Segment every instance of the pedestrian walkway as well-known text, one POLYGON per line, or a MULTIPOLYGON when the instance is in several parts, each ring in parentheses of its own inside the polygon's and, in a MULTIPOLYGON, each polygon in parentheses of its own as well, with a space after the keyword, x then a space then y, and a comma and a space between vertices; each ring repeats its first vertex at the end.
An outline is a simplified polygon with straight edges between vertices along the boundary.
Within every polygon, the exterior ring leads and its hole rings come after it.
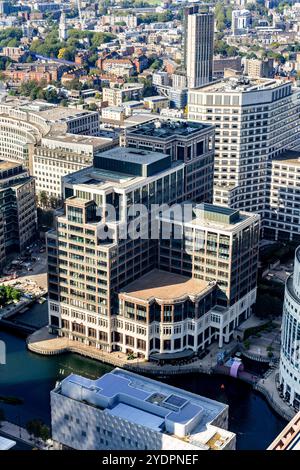
POLYGON ((296 412, 291 406, 280 397, 276 384, 276 376, 278 373, 278 367, 270 372, 267 376, 259 380, 254 388, 259 391, 265 396, 269 403, 275 410, 278 414, 285 418, 285 419, 290 420, 295 416, 296 412))
POLYGON ((2 433, 7 435, 8 437, 18 439, 16 440, 22 441, 32 447, 35 447, 41 450, 47 450, 51 448, 45 444, 41 439, 36 439, 32 438, 25 428, 10 422, 6 421, 2 421, 0 429, 2 433))

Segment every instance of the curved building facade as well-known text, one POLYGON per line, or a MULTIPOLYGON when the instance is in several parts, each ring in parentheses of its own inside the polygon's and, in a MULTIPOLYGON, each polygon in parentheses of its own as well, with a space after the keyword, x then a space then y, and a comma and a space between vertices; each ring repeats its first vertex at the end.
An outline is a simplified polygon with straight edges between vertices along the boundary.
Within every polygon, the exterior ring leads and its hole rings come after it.
POLYGON ((283 393, 289 403, 296 407, 300 408, 300 247, 298 247, 295 254, 295 258, 294 273, 288 279, 286 285, 283 313, 282 332, 281 356, 280 365, 280 382, 283 388, 283 393))

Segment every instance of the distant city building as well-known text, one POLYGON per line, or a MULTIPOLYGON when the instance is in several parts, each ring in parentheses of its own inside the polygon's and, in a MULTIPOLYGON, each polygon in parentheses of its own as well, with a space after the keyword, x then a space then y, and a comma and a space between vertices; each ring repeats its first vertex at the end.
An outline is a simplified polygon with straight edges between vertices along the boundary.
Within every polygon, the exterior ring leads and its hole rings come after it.
MULTIPOLYGON (((231 78, 189 92, 188 117, 192 120, 211 123, 216 126, 215 164, 214 177, 214 203, 223 204, 251 212, 259 212, 262 216, 262 229, 270 226, 265 221, 271 217, 275 219, 272 223, 277 228, 284 228, 284 220, 278 216, 278 227, 276 221, 275 207, 270 197, 270 183, 269 166, 271 161, 277 159, 285 150, 296 148, 299 144, 299 91, 292 88, 291 82, 287 81, 264 79, 231 78)), ((286 205, 285 215, 287 224, 286 229, 290 233, 290 225, 291 209, 286 205)), ((286 172, 282 172, 285 178, 289 178, 286 172)), ((279 188, 283 190, 282 183, 279 188)))
POLYGON ((169 107, 169 105, 170 101, 168 97, 157 95, 158 96, 153 96, 144 98, 144 102, 145 108, 150 110, 151 112, 159 114, 162 109, 169 107))
POLYGON ((244 69, 245 74, 252 78, 272 78, 274 74, 274 61, 271 57, 267 59, 245 59, 245 71, 244 69))
POLYGON ((235 57, 214 57, 213 62, 213 75, 215 79, 217 79, 224 78, 224 74, 226 69, 231 69, 235 71, 239 74, 243 73, 242 72, 241 59, 240 55, 235 57))
MULTIPOLYGON (((98 112, 85 111, 53 105, 42 101, 21 100, 7 97, 5 101, 0 103, 0 146, 3 160, 22 163, 36 179, 37 192, 45 191, 50 195, 61 197, 61 177, 79 169, 92 164, 93 154, 92 150, 93 144, 88 144, 97 140, 92 137, 99 135, 99 116, 98 112), (71 134, 81 134, 83 137, 71 134)), ((96 147, 110 148, 113 143, 109 140, 100 139, 96 147)))
POLYGON ((224 450, 235 450, 236 438, 235 434, 227 430, 228 424, 228 405, 183 390, 121 369, 115 369, 100 378, 92 380, 73 374, 65 378, 51 393, 51 419, 52 435, 56 448, 64 449, 89 450, 224 450))
POLYGON ((233 35, 240 35, 247 34, 249 28, 251 24, 251 13, 249 10, 243 9, 245 10, 233 10, 232 13, 232 27, 231 25, 233 35))
POLYGON ((214 14, 210 11, 202 11, 203 6, 195 4, 195 5, 185 7, 184 13, 185 29, 185 49, 184 51, 185 65, 187 77, 187 84, 189 88, 195 88, 211 82, 213 74, 213 54, 214 32, 214 14))
POLYGON ((282 387, 283 394, 290 404, 298 409, 300 408, 300 369, 299 354, 300 308, 300 247, 298 247, 295 254, 294 273, 286 280, 285 294, 283 310, 281 342, 280 369, 280 376, 279 380, 282 387))
POLYGON ((286 426, 280 434, 278 435, 267 449, 268 450, 284 451, 289 450, 287 451, 294 450, 300 450, 300 412, 298 412, 290 422, 286 426))
POLYGON ((23 252, 36 235, 36 214, 35 191, 35 184, 34 180, 25 169, 24 170, 21 164, 0 160, 0 220, 1 224, 0 233, 0 268, 3 267, 7 255, 13 252, 23 252))
POLYGON ((124 101, 131 100, 139 100, 142 98, 143 88, 144 88, 143 84, 135 83, 131 84, 125 84, 120 87, 109 87, 103 88, 103 102, 107 102, 108 106, 121 106, 124 101))
POLYGON ((67 32, 66 17, 64 12, 63 10, 60 16, 59 27, 59 40, 62 41, 66 41, 67 37, 68 37, 67 32))

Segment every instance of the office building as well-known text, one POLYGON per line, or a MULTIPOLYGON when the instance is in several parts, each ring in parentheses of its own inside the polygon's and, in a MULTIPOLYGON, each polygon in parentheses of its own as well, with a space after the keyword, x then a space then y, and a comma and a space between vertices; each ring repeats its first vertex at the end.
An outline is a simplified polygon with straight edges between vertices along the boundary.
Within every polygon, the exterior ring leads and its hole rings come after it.
POLYGON ((268 183, 267 202, 264 213, 263 233, 265 238, 273 240, 289 241, 300 242, 300 152, 291 150, 284 152, 268 163, 268 168, 267 179, 268 183))
POLYGON ((213 180, 214 156, 214 130, 211 125, 182 120, 169 120, 158 118, 153 122, 139 125, 132 129, 128 129, 120 139, 121 145, 133 148, 162 152, 171 156, 171 161, 183 161, 185 164, 185 197, 196 202, 212 202, 213 180))
POLYGON ((185 28, 184 61, 186 72, 188 88, 194 88, 211 83, 213 74, 213 55, 214 33, 214 14, 207 7, 195 4, 190 6, 185 7, 184 14, 185 28))
POLYGON ((247 34, 250 26, 251 24, 251 14, 249 10, 244 9, 242 10, 233 10, 232 13, 232 27, 231 25, 233 35, 240 35, 247 34))
POLYGON ((115 369, 95 381, 73 374, 65 378, 51 393, 51 419, 52 435, 56 448, 64 449, 91 450, 182 450, 188 451, 211 450, 235 450, 236 435, 228 430, 228 405, 183 390, 121 369, 115 369))
POLYGON ((117 138, 87 136, 67 133, 60 135, 51 135, 42 137, 40 144, 35 149, 32 158, 32 174, 35 178, 37 196, 45 190, 49 197, 62 198, 62 178, 67 175, 92 165, 95 152, 99 152, 109 150, 118 144, 117 138))
POLYGON ((16 163, 8 162, 2 160, 0 163, 0 218, 1 225, 0 232, 0 264, 4 264, 6 256, 10 253, 16 251, 23 252, 29 244, 34 239, 36 232, 36 217, 35 188, 34 179, 30 177, 28 171, 23 169, 22 165, 16 163))
POLYGON ((298 412, 290 422, 286 426, 283 430, 274 440, 267 449, 268 450, 284 451, 287 450, 300 450, 300 412, 298 412))
POLYGON ((278 157, 286 150, 296 148, 299 144, 299 91, 292 88, 291 82, 277 80, 263 79, 230 78, 189 92, 188 117, 192 120, 214 124, 216 128, 215 150, 214 191, 214 202, 250 212, 259 212, 262 216, 262 224, 264 228, 264 220, 268 217, 269 205, 270 184, 269 169, 270 161, 278 157))
POLYGON ((300 347, 299 342, 300 320, 300 247, 298 247, 295 253, 294 273, 288 278, 286 282, 283 312, 281 341, 280 370, 280 375, 279 379, 282 389, 282 393, 291 405, 298 409, 300 408, 300 364, 299 357, 300 347))
POLYGON ((57 217, 58 231, 48 233, 49 311, 49 322, 51 332, 59 330, 60 334, 96 347, 111 351, 113 347, 113 317, 118 311, 118 289, 154 268, 157 262, 157 240, 148 236, 152 204, 171 204, 182 201, 184 197, 184 165, 182 161, 172 162, 170 155, 137 149, 117 148, 94 155, 94 166, 69 175, 64 180, 65 215, 57 217), (129 217, 129 225, 127 218, 128 210, 134 204, 144 204, 148 211, 139 238, 132 239, 126 232, 133 217, 129 217), (102 214, 108 206, 114 208, 114 213, 102 214))

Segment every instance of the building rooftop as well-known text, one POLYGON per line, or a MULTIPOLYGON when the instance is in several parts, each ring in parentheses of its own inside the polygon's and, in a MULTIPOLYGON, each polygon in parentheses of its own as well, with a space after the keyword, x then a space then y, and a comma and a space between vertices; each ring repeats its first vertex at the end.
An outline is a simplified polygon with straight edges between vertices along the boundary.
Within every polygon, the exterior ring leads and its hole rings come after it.
POLYGON ((197 297, 207 290, 212 288, 208 282, 156 269, 154 269, 126 286, 120 291, 120 293, 135 299, 149 302, 152 299, 156 299, 162 301, 171 301, 180 299, 188 296, 197 297))
POLYGON ((256 91, 260 91, 268 89, 276 88, 280 85, 288 83, 281 80, 270 79, 264 78, 252 78, 240 76, 241 77, 231 77, 217 81, 207 85, 198 88, 191 91, 196 91, 208 93, 222 93, 231 92, 242 93, 256 91))
POLYGON ((112 139, 108 138, 91 136, 85 135, 66 133, 68 134, 62 135, 48 135, 42 139, 44 140, 58 142, 69 144, 69 143, 73 144, 93 146, 91 147, 95 148, 99 148, 108 144, 112 142, 112 139))
POLYGON ((160 221, 168 223, 174 221, 174 223, 185 224, 189 226, 195 226, 211 228, 222 230, 229 232, 233 232, 239 229, 243 223, 243 225, 249 221, 255 219, 259 220, 260 216, 257 214, 244 212, 230 208, 226 206, 222 206, 206 203, 195 205, 184 202, 183 204, 186 205, 188 210, 185 209, 177 212, 168 210, 164 211, 159 217, 160 221))
POLYGON ((52 393, 59 393, 71 399, 83 402, 87 405, 94 406, 107 413, 148 428, 154 431, 171 435, 176 438, 183 439, 204 449, 213 448, 206 444, 217 433, 224 442, 234 438, 234 434, 220 428, 210 425, 217 417, 227 409, 228 405, 185 391, 163 383, 118 368, 96 380, 92 380, 73 374, 64 379, 61 383, 52 393), (205 442, 201 439, 202 433, 205 442))
POLYGON ((7 450, 9 450, 16 445, 16 441, 14 441, 10 439, 8 439, 2 436, 0 436, 0 451, 7 450))
POLYGON ((166 120, 160 119, 153 122, 147 123, 142 125, 135 129, 127 131, 127 136, 150 136, 154 138, 160 139, 164 139, 184 137, 188 137, 195 133, 200 131, 209 129, 209 125, 191 121, 183 120, 166 120))
POLYGON ((15 168, 21 166, 21 163, 8 161, 0 160, 0 172, 1 172, 15 168))
POLYGON ((287 150, 276 157, 273 158, 272 163, 277 164, 275 163, 285 164, 289 164, 293 165, 300 166, 300 151, 287 150))

